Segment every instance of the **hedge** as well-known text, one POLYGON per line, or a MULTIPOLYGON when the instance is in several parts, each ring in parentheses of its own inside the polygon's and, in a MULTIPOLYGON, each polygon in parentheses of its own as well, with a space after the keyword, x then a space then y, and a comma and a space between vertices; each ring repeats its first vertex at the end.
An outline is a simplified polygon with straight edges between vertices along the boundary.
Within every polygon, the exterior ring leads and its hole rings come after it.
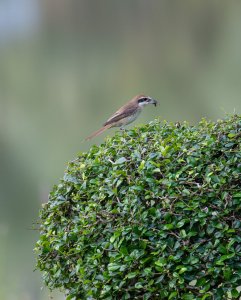
POLYGON ((40 210, 40 236, 35 249, 37 253, 37 268, 42 271, 45 284, 51 289, 59 288, 66 293, 66 299, 188 299, 239 299, 241 288, 241 118, 237 114, 216 122, 202 121, 195 127, 184 122, 175 124, 155 120, 146 125, 122 132, 118 131, 114 137, 108 138, 99 146, 92 146, 88 152, 79 154, 78 158, 69 163, 62 180, 50 193, 49 200, 40 210))

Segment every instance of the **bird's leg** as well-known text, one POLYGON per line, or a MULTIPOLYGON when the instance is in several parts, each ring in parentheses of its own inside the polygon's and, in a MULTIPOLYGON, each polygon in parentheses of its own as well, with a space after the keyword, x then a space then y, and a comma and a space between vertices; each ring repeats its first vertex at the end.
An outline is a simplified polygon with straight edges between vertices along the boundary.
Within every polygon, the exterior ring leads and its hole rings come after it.
POLYGON ((123 137, 125 134, 125 129, 123 125, 121 126, 119 127, 121 128, 119 128, 122 133, 123 137))
POLYGON ((125 128, 123 124, 120 128, 121 132, 122 130, 123 136, 123 137, 127 137, 126 136, 130 137, 128 133, 127 132, 126 128, 125 128))

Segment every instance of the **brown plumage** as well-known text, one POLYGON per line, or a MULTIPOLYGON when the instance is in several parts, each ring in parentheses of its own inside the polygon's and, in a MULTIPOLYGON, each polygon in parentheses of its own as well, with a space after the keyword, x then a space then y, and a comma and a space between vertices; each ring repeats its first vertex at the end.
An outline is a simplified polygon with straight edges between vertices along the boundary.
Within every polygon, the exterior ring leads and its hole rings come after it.
POLYGON ((100 134, 109 128, 113 127, 111 125, 111 124, 104 126, 100 128, 100 129, 96 131, 86 138, 86 140, 89 140, 96 136, 100 135, 100 134))
POLYGON ((103 127, 96 131, 85 139, 89 140, 96 136, 97 136, 102 133, 106 130, 113 127, 121 127, 121 128, 130 123, 134 121, 139 115, 145 105, 152 104, 157 105, 157 101, 147 96, 141 95, 137 95, 113 114, 103 125, 103 127))

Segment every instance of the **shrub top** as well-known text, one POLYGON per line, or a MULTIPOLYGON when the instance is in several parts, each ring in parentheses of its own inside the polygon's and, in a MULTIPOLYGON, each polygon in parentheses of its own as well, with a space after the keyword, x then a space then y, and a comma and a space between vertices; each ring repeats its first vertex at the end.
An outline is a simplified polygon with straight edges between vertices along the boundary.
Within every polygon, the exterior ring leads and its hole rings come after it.
POLYGON ((214 123, 203 120, 196 126, 190 126, 186 123, 172 124, 156 120, 144 126, 135 128, 122 133, 118 131, 113 138, 108 138, 99 146, 94 146, 86 153, 81 153, 76 160, 70 162, 61 183, 53 188, 48 201, 43 207, 40 213, 41 233, 36 248, 38 255, 37 268, 43 271, 44 282, 51 288, 62 288, 69 299, 219 299, 239 298, 241 282, 241 117, 236 115, 214 123))

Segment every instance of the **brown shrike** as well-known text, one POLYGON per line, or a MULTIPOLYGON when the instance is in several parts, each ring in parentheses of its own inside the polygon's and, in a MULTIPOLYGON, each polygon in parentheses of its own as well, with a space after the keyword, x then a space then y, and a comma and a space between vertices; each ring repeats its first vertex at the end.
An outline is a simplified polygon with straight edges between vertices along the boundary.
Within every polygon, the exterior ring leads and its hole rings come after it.
POLYGON ((137 95, 113 114, 103 125, 103 127, 98 130, 88 137, 87 136, 86 140, 89 140, 94 137, 97 136, 106 130, 113 127, 118 127, 122 128, 126 125, 132 122, 138 117, 142 110, 144 106, 148 105, 149 104, 157 105, 157 101, 147 96, 141 95, 137 95))

